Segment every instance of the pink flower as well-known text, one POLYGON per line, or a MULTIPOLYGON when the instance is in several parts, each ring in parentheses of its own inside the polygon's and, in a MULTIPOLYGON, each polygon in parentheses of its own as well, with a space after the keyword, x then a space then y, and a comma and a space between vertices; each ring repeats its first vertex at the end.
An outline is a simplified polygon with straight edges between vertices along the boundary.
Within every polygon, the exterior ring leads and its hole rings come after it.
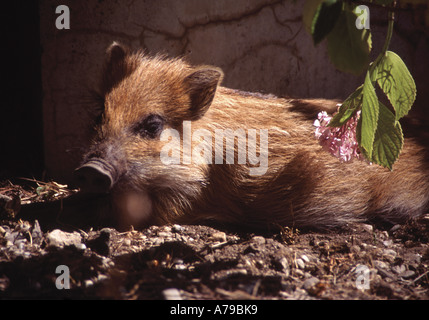
POLYGON ((364 158, 360 151, 356 137, 356 129, 359 117, 360 117, 361 111, 357 111, 354 116, 349 119, 342 127, 327 127, 332 118, 324 110, 318 114, 318 119, 314 120, 314 125, 316 128, 315 135, 322 147, 336 157, 340 159, 341 162, 348 162, 356 158, 362 160, 364 158))

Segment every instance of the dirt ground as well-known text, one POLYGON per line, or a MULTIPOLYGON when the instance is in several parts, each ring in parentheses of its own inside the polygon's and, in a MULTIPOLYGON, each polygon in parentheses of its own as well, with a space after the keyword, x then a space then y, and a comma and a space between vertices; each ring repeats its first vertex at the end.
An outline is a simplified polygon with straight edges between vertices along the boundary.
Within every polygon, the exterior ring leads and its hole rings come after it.
POLYGON ((53 183, 40 185, 31 191, 4 181, 0 186, 0 299, 136 299, 199 300, 324 299, 416 300, 429 299, 429 215, 402 225, 396 225, 383 228, 369 224, 357 224, 327 233, 320 233, 284 228, 269 234, 256 234, 198 225, 179 225, 155 226, 139 231, 119 232, 112 228, 94 228, 72 227, 61 222, 61 206, 54 210, 48 208, 50 202, 58 202, 72 194, 66 187, 53 183), (55 214, 40 214, 57 210, 55 214))

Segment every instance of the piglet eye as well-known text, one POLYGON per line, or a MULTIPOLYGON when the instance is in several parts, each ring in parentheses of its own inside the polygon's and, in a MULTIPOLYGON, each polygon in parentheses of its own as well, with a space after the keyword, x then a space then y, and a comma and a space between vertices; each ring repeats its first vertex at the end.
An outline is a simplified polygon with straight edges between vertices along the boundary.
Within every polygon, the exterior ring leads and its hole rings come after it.
POLYGON ((164 120, 161 116, 154 114, 152 114, 148 116, 141 122, 134 127, 134 133, 139 134, 143 137, 155 138, 160 134, 163 129, 164 124, 164 120))

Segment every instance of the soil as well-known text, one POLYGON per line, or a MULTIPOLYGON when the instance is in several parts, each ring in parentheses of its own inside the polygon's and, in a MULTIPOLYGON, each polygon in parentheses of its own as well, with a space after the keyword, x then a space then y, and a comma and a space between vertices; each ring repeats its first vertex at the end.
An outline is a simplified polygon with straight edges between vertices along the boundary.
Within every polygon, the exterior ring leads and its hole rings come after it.
POLYGON ((177 225, 155 226, 139 231, 119 232, 112 228, 75 228, 62 224, 57 213, 49 220, 41 213, 48 204, 75 193, 58 184, 38 184, 37 188, 29 191, 20 186, 3 183, 0 188, 0 299, 120 299, 215 300, 219 299, 242 300, 322 299, 326 300, 363 299, 379 300, 404 299, 424 300, 429 298, 429 215, 406 223, 385 228, 364 223, 350 225, 345 229, 322 233, 285 228, 265 235, 199 225, 177 225), (32 217, 23 209, 36 203, 39 209, 32 217))

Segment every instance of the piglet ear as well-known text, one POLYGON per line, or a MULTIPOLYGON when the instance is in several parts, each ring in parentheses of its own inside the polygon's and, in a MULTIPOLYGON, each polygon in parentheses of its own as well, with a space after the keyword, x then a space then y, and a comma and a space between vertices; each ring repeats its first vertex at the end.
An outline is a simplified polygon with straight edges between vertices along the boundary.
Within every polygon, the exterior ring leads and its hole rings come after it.
POLYGON ((125 46, 117 42, 113 42, 106 51, 101 88, 104 94, 108 93, 113 88, 130 73, 126 62, 126 58, 130 50, 125 46))
POLYGON ((124 60, 129 50, 128 48, 121 44, 115 41, 107 48, 106 53, 106 62, 109 64, 115 64, 119 63, 124 60))
POLYGON ((220 69, 212 67, 206 67, 197 70, 185 78, 185 84, 188 88, 188 93, 190 97, 190 110, 191 120, 196 120, 202 117, 206 112, 209 108, 214 98, 217 88, 223 77, 223 73, 220 69))

